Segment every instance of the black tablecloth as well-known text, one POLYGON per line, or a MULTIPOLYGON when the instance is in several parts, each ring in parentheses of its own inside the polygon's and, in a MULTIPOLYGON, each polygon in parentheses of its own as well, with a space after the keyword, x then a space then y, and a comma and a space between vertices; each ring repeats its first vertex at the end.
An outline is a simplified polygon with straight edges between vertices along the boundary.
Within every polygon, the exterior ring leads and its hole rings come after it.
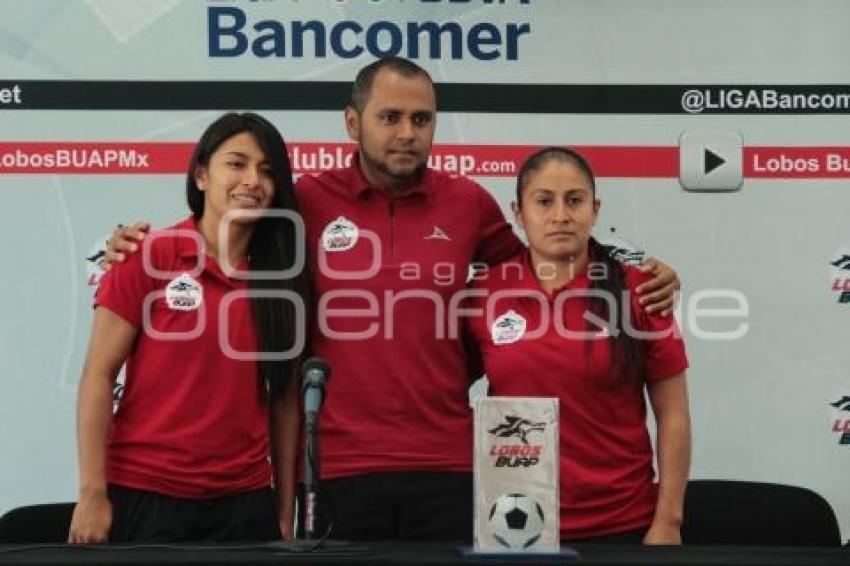
POLYGON ((640 565, 738 565, 745 566, 812 565, 835 565, 850 566, 850 548, 693 546, 689 547, 662 547, 575 545, 578 556, 574 558, 542 556, 509 558, 486 558, 464 555, 457 545, 429 543, 391 543, 347 544, 332 541, 313 552, 300 548, 292 550, 283 543, 264 545, 115 545, 92 546, 40 545, 0 545, 0 564, 23 564, 94 565, 123 564, 190 565, 225 564, 238 566, 256 564, 395 564, 406 565, 429 564, 486 564, 520 562, 537 564, 556 563, 576 563, 598 565, 629 564, 640 565))

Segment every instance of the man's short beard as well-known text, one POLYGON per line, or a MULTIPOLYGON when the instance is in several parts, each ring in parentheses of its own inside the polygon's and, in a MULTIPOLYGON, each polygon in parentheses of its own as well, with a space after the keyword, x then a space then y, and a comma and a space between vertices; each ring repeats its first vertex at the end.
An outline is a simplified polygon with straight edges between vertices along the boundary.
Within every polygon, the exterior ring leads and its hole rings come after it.
POLYGON ((424 163, 418 166, 412 171, 406 174, 402 174, 394 173, 383 163, 378 162, 373 164, 377 170, 391 178, 398 183, 398 186, 411 184, 417 181, 421 178, 423 171, 427 168, 427 163, 424 163))
POLYGON ((363 159, 373 168, 394 181, 394 186, 399 187, 412 184, 419 180, 427 167, 427 160, 418 166, 409 173, 405 174, 394 173, 387 167, 385 163, 374 159, 365 150, 365 145, 361 139, 359 144, 360 148, 360 153, 363 159))

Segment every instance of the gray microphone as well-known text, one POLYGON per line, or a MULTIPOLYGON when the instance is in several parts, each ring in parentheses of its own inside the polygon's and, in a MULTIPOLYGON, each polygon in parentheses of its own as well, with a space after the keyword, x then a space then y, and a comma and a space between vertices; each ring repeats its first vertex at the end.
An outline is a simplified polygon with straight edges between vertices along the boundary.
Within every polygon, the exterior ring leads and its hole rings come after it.
POLYGON ((325 385, 330 376, 330 368, 328 364, 324 359, 317 357, 311 357, 303 363, 301 368, 302 382, 302 394, 304 402, 304 406, 305 416, 309 419, 315 418, 323 402, 325 385))

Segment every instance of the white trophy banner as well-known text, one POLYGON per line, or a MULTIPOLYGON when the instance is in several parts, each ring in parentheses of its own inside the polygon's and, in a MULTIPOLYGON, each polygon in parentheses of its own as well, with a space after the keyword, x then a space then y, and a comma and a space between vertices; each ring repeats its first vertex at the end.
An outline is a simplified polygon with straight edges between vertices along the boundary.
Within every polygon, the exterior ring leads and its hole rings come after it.
POLYGON ((559 406, 556 398, 485 397, 478 400, 475 406, 474 490, 474 550, 482 552, 557 552, 559 548, 559 406))

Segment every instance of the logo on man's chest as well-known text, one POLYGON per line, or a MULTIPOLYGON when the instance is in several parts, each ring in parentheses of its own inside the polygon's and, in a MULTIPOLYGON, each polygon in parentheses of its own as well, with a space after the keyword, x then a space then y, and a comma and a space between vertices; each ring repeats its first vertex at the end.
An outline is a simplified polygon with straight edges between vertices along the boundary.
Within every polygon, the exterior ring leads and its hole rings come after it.
POLYGON ((451 239, 447 233, 440 227, 435 225, 431 233, 424 237, 427 240, 436 240, 451 241, 451 239))
POLYGON ((354 247, 358 239, 359 233, 358 227, 350 220, 341 216, 330 222, 325 228, 322 234, 322 244, 325 251, 332 252, 336 252, 349 250, 354 247))

